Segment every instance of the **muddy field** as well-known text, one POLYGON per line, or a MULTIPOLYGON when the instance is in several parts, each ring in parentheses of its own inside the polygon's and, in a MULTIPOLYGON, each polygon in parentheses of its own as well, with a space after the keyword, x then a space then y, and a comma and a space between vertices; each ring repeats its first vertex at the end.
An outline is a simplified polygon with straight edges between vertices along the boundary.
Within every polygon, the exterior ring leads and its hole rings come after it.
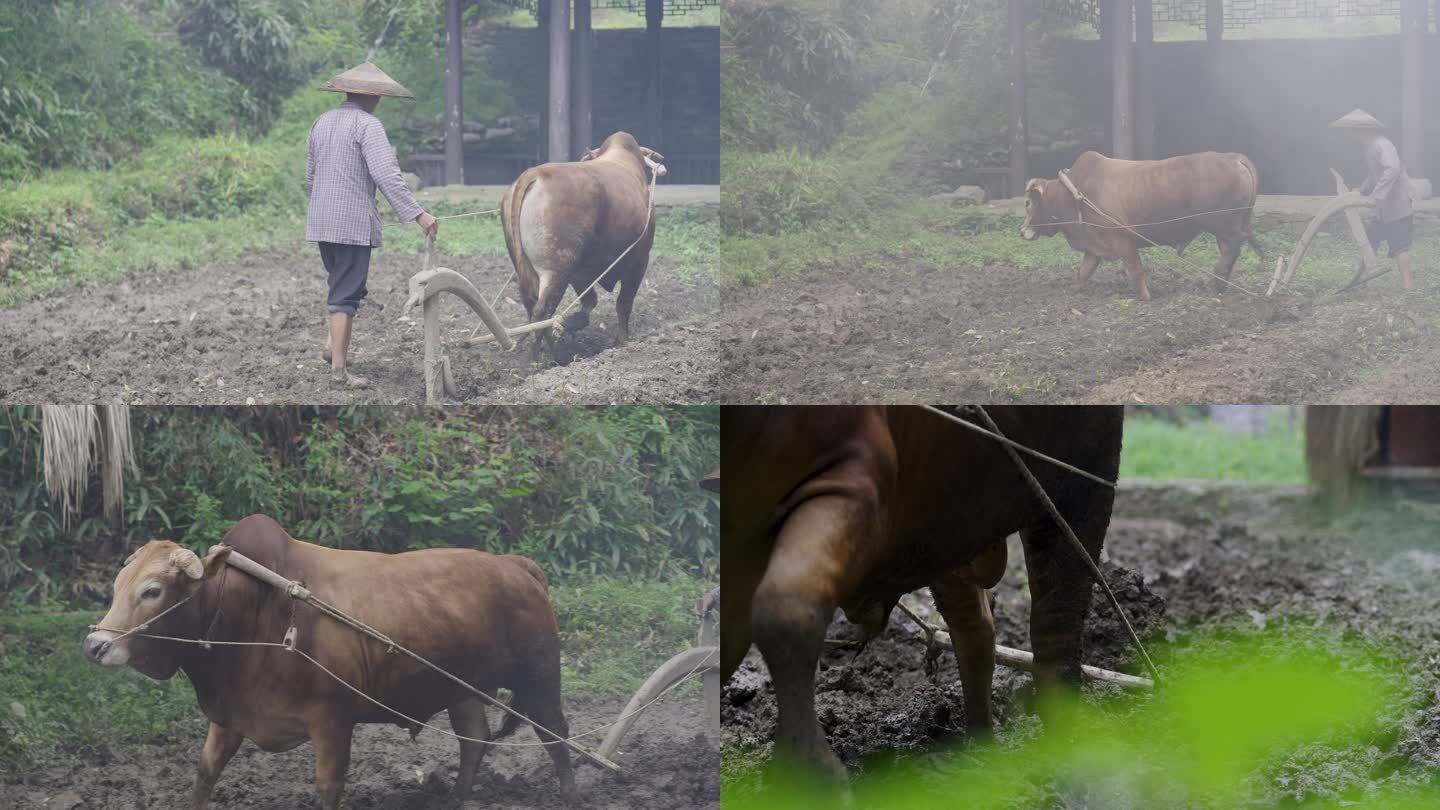
MULTIPOLYGON (((1297 622, 1329 629, 1343 637, 1382 641, 1405 650, 1413 707, 1394 707, 1394 731, 1337 754, 1304 748, 1253 776, 1249 784, 1253 806, 1293 806, 1307 799, 1343 800, 1364 806, 1369 792, 1383 787, 1427 782, 1440 766, 1440 677, 1433 665, 1440 648, 1433 626, 1433 609, 1440 594, 1440 545, 1432 538, 1436 499, 1409 500, 1330 523, 1318 519, 1299 491, 1131 487, 1122 489, 1106 544, 1106 574, 1143 638, 1164 639, 1175 631, 1297 622)), ((817 712, 838 755, 853 769, 908 759, 954 741, 964 716, 953 654, 942 653, 933 677, 924 670, 924 636, 896 610, 884 634, 857 655, 853 646, 829 644, 817 680, 817 712)), ((777 712, 765 664, 754 651, 726 687, 722 708, 726 751, 768 751, 777 712)), ((1031 683, 1029 674, 998 667, 994 692, 998 740, 1003 747, 1038 733, 1038 720, 1025 706, 1031 683)), ((1012 537, 1010 569, 997 592, 998 643, 1028 649, 1028 606, 1018 542, 1012 537)), ((1086 634, 1086 663, 1142 674, 1119 625, 1097 595, 1086 634)), ((1052 795, 1051 807, 1131 807, 1124 802, 1094 794, 1084 801, 1052 795)), ((840 613, 826 636, 838 640, 859 638, 840 613)), ((1095 700, 1114 700, 1113 687, 1090 686, 1086 693, 1095 700)), ((1190 797, 1175 807, 1209 807, 1200 797, 1190 797)), ((926 612, 929 592, 922 592, 917 611, 926 612)))
MULTIPOLYGON (((458 767, 458 746, 453 739, 425 730, 414 743, 402 728, 371 725, 357 728, 343 806, 352 810, 397 810, 565 808, 549 757, 538 747, 492 749, 482 761, 471 798, 461 805, 451 794, 458 767)), ((704 712, 693 693, 659 702, 632 727, 615 759, 625 773, 602 772, 597 766, 577 766, 576 781, 582 805, 600 810, 719 808, 718 752, 703 734, 704 712)), ((86 752, 84 765, 27 775, 27 784, 0 784, 0 806, 17 810, 139 810, 187 807, 196 759, 205 733, 198 722, 189 740, 86 752)), ((228 766, 216 788, 212 807, 251 810, 295 810, 318 807, 313 792, 313 756, 308 745, 280 754, 267 753, 246 742, 228 766)), ((629 698, 571 698, 565 704, 572 731, 583 731, 615 720, 629 698)), ((511 741, 528 742, 535 736, 522 730, 511 741)), ((443 713, 434 724, 449 729, 443 713)))
MULTIPOLYGON (((920 272, 901 266, 888 270, 826 270, 724 294, 723 401, 743 403, 1024 401, 1029 402, 1428 402, 1440 399, 1440 324, 1440 282, 1426 275, 1423 262, 1417 265, 1419 292, 1402 296, 1395 272, 1345 295, 1290 293, 1267 299, 1232 291, 1217 296, 1208 278, 1165 269, 1151 272, 1152 302, 1137 303, 1130 281, 1108 262, 1085 285, 1073 282, 1069 266, 1027 271, 999 265, 920 272)), ((1252 253, 1243 254, 1236 278, 1264 292, 1252 253)), ((1143 254, 1152 267, 1159 250, 1143 254)))
MULTIPOLYGON (((134 403, 266 404, 270 403, 417 402, 424 400, 422 327, 418 310, 401 320, 409 279, 422 265, 416 254, 382 250, 372 260, 368 299, 356 322, 351 361, 356 372, 370 378, 375 386, 363 392, 332 391, 321 353, 325 332, 325 274, 313 248, 252 254, 224 265, 130 277, 120 282, 74 289, 6 311, 0 317, 0 402, 121 400, 134 403)), ((566 336, 561 343, 562 367, 532 365, 527 345, 507 354, 491 346, 462 346, 479 321, 457 297, 443 297, 443 333, 461 400, 475 402, 712 402, 718 398, 717 342, 718 289, 713 283, 679 277, 672 260, 656 256, 635 303, 630 344, 616 348, 614 296, 603 292, 589 328, 566 336)), ((496 292, 512 269, 506 258, 437 256, 434 263, 464 272, 488 298, 496 292)), ((512 284, 496 308, 503 323, 520 326, 527 319, 512 284)))

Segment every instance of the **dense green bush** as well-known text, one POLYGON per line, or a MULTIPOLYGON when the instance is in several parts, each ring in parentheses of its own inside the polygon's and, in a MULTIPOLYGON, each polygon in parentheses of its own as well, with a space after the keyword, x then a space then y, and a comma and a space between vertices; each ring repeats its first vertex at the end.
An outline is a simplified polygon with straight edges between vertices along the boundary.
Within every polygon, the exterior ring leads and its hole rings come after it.
POLYGON ((141 474, 128 483, 120 524, 106 524, 96 496, 71 526, 62 525, 41 482, 40 419, 34 407, 0 410, 0 590, 13 598, 103 594, 126 550, 153 538, 171 538, 204 552, 239 518, 258 512, 272 515, 298 538, 331 546, 393 552, 437 546, 467 547, 532 556, 557 581, 601 575, 718 577, 716 498, 698 488, 697 480, 718 465, 718 411, 713 408, 627 407, 427 410, 392 408, 145 408, 132 411, 141 474))
POLYGON ((53 3, 0 0, 0 139, 11 146, 0 160, 13 177, 17 163, 29 172, 60 165, 104 167, 139 149, 163 133, 205 135, 237 125, 243 88, 200 63, 191 51, 163 34, 163 21, 142 22, 144 15, 114 4, 63 0, 53 3), (24 152, 23 162, 16 159, 16 148, 24 152))

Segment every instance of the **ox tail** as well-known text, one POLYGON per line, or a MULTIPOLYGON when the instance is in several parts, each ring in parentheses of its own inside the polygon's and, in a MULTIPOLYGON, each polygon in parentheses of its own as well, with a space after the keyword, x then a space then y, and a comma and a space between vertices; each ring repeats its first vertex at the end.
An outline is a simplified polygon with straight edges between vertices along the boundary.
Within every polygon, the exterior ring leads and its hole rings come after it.
POLYGON ((526 172, 510 187, 502 201, 502 218, 505 241, 515 270, 517 284, 526 298, 538 295, 538 290, 534 289, 539 277, 524 250, 520 226, 523 201, 530 188, 539 178, 538 173, 532 170, 526 172))
POLYGON ((540 566, 531 559, 527 557, 519 555, 505 555, 506 558, 512 560, 524 570, 533 578, 548 592, 548 580, 540 566))
POLYGON ((1258 170, 1253 162, 1246 155, 1239 155, 1238 162, 1247 175, 1249 182, 1249 194, 1245 204, 1252 207, 1244 219, 1244 243, 1249 245, 1259 258, 1259 266, 1263 272, 1266 264, 1266 255, 1263 247, 1255 237, 1251 225, 1253 219, 1254 209, 1258 196, 1258 170))
MULTIPOLYGON (((502 739, 511 735, 520 727, 523 722, 517 715, 509 713, 505 713, 501 726, 489 739, 496 740, 502 739)), ((513 711, 525 713, 524 707, 518 704, 517 697, 512 696, 510 707, 513 711)))

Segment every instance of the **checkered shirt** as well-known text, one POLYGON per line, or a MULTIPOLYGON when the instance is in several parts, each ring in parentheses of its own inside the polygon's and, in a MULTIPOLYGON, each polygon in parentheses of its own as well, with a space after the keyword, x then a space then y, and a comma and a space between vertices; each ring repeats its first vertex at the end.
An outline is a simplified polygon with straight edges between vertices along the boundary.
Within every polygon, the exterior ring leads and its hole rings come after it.
POLYGON ((385 196, 400 222, 412 222, 423 211, 404 182, 393 148, 380 121, 355 103, 346 101, 338 107, 321 115, 310 130, 305 186, 309 200, 306 233, 307 241, 357 245, 381 246, 381 222, 375 198, 377 186, 385 196))

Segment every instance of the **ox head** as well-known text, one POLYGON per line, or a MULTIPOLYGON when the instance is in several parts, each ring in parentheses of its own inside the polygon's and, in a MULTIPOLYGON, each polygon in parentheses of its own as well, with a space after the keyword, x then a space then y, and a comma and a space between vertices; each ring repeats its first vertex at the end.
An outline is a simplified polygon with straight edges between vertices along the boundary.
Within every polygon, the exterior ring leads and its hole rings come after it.
POLYGON ((228 546, 217 546, 203 559, 188 549, 169 540, 155 540, 144 545, 128 558, 115 579, 111 608, 96 629, 87 636, 83 645, 84 652, 91 661, 102 666, 130 666, 151 678, 166 679, 173 676, 179 665, 179 644, 135 635, 120 637, 124 632, 153 621, 146 633, 186 638, 198 637, 202 632, 198 610, 182 607, 160 617, 165 612, 196 593, 206 580, 222 568, 231 551, 228 546))
POLYGON ((588 161, 619 153, 627 153, 637 157, 644 163, 652 168, 660 176, 664 176, 666 172, 661 162, 665 160, 663 155, 647 147, 640 146, 634 137, 627 132, 620 131, 611 135, 597 148, 588 150, 581 155, 581 162, 588 161))
POLYGON ((1052 236, 1060 232, 1060 227, 1057 223, 1074 221, 1076 210, 1075 200, 1060 180, 1037 179, 1028 180, 1025 191, 1025 217, 1021 232, 1022 237, 1029 242, 1043 236, 1052 236))

